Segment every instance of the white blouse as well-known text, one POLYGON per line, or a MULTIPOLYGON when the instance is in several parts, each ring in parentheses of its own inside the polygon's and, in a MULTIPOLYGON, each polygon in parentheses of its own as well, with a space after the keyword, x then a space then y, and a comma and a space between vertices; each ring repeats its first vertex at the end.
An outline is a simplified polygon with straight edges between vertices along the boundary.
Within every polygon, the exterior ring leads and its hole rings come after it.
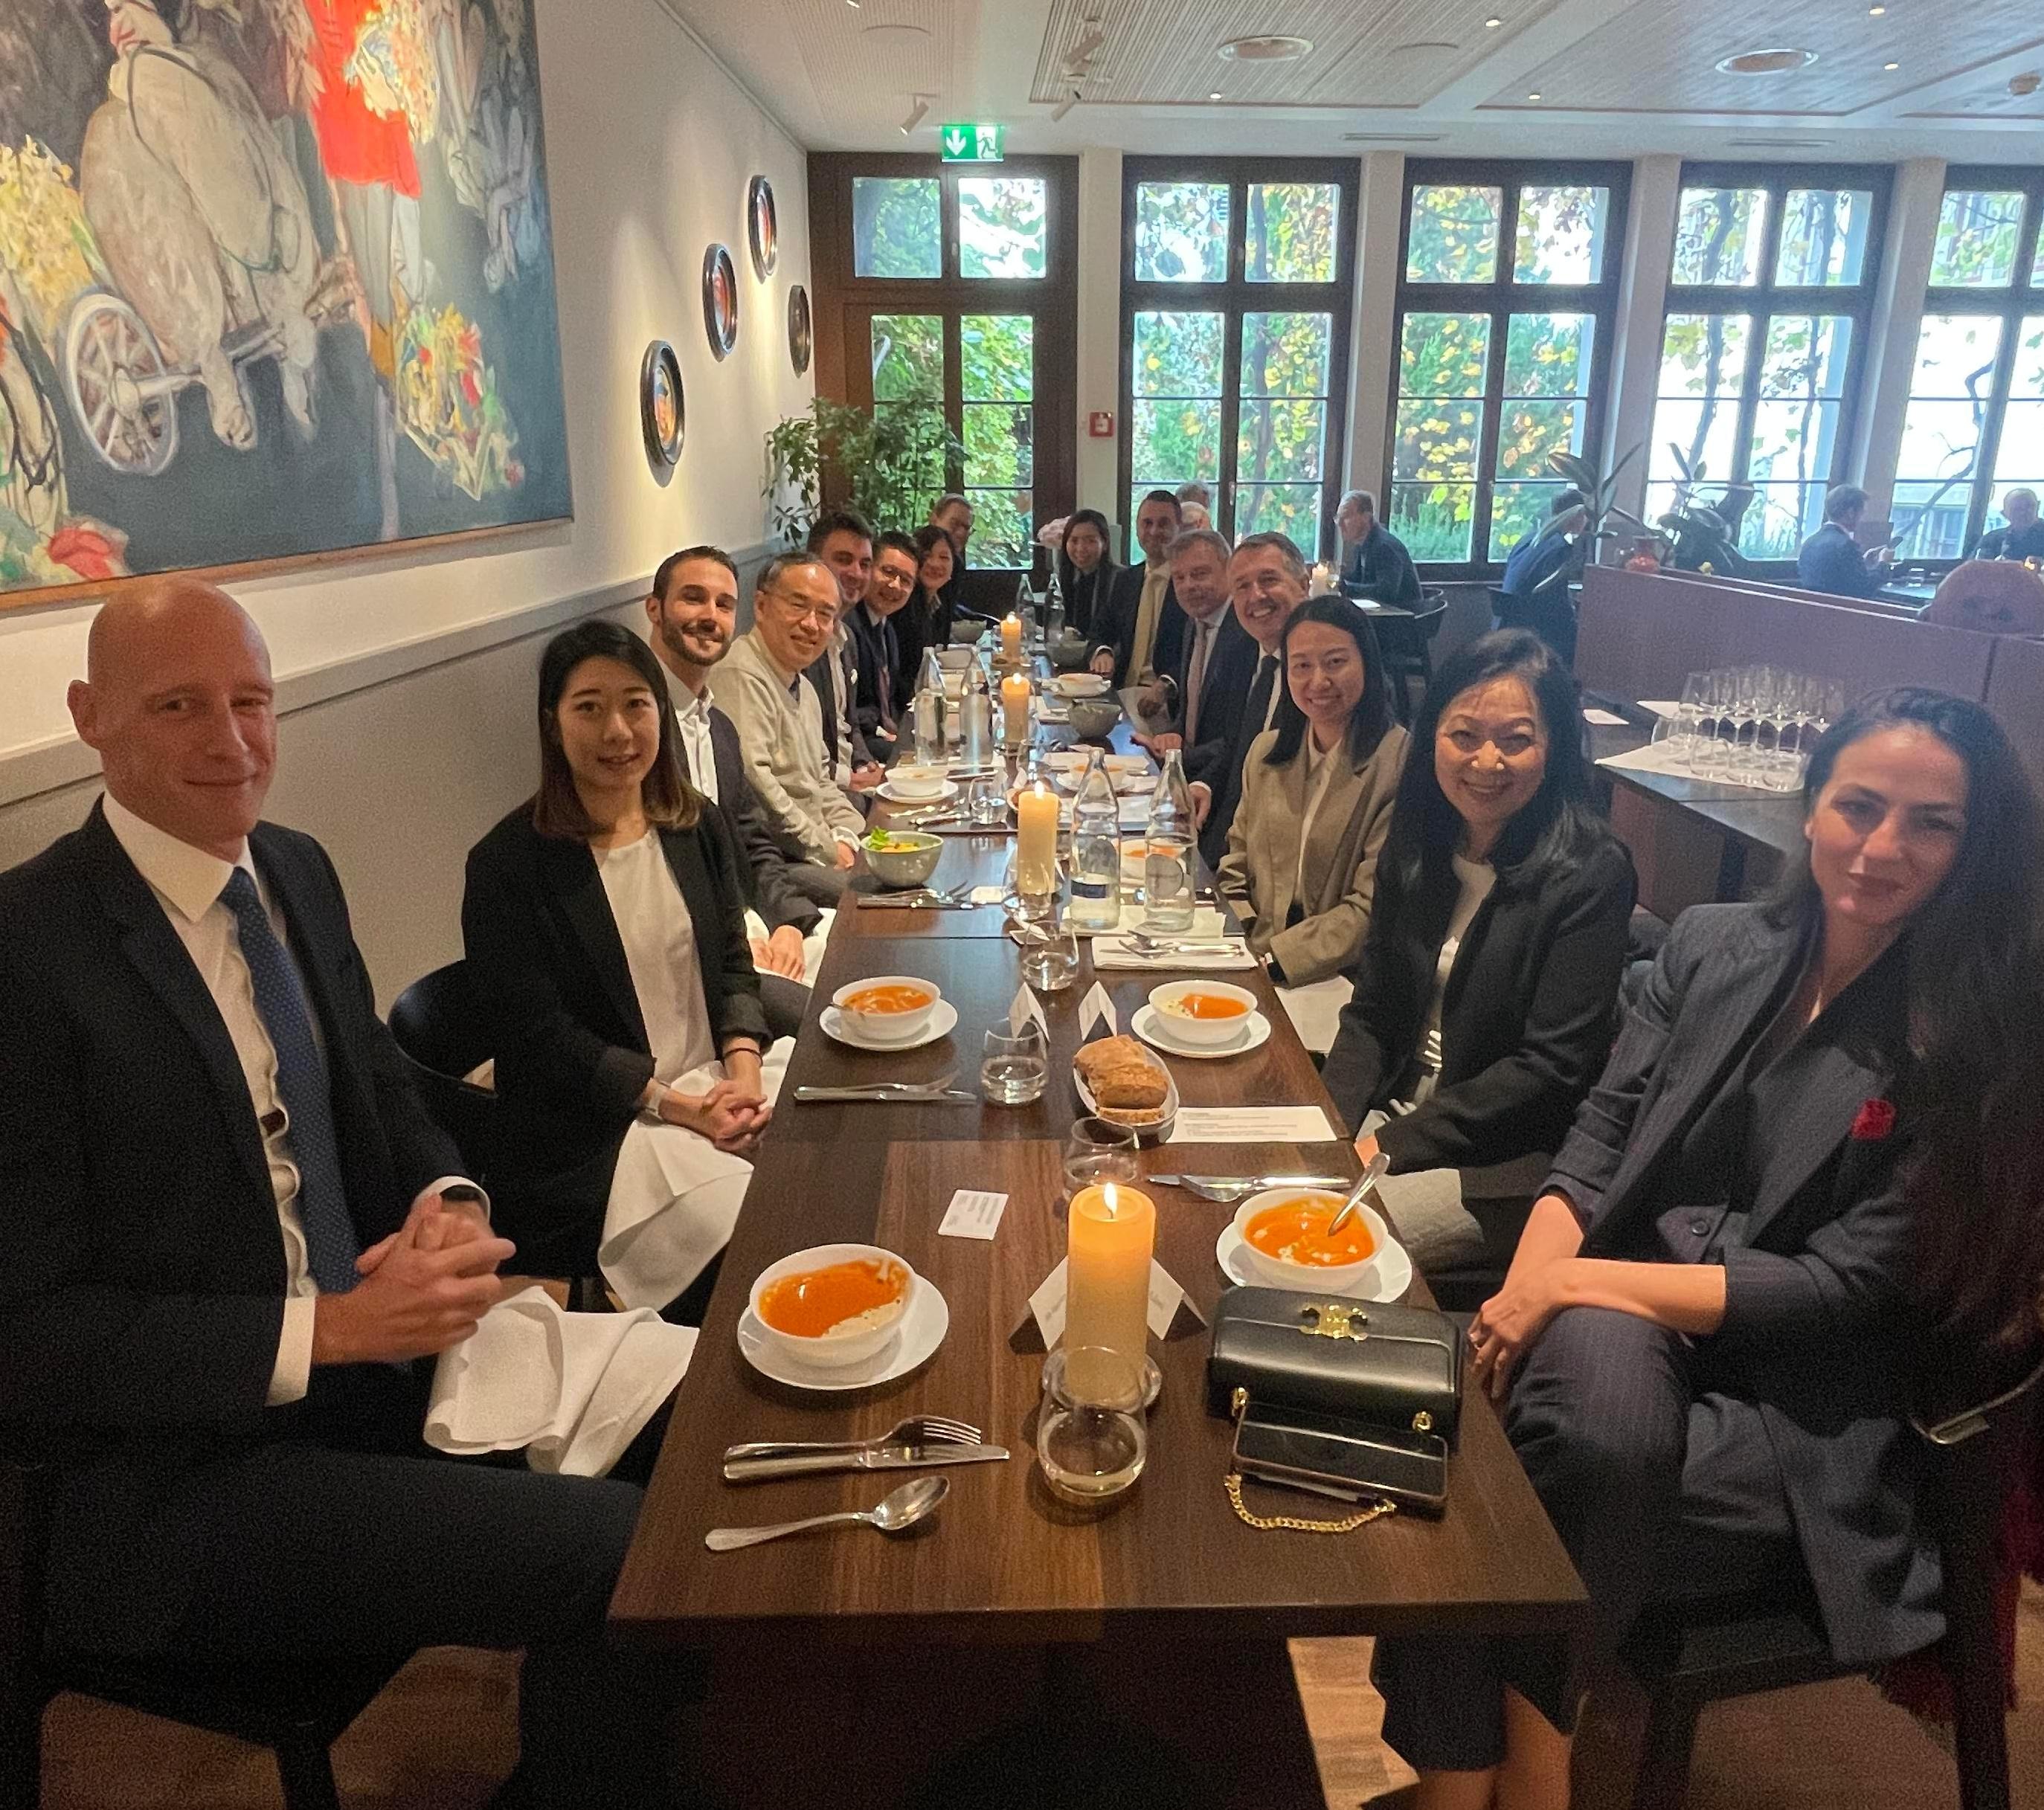
POLYGON ((692 919, 655 830, 633 844, 609 849, 592 849, 624 949, 659 1078, 667 1084, 718 1056, 700 968, 692 919))
POLYGON ((1438 957, 1435 976, 1420 1055, 1421 1079, 1416 1089, 1416 1099, 1424 1099, 1431 1093, 1443 1066, 1442 1019, 1445 993, 1463 936, 1495 884, 1496 870, 1488 863, 1472 862, 1458 854, 1452 857, 1454 869, 1461 887, 1438 957))

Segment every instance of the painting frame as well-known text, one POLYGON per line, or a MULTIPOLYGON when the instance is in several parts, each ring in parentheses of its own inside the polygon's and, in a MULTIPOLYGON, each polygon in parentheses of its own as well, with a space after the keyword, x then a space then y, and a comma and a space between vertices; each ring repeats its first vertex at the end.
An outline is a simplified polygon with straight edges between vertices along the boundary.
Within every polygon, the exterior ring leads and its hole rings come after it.
POLYGON ((124 22, 65 0, 63 15, 36 13, 20 40, 25 60, 0 90, 0 443, 15 438, 25 408, 30 459, 0 473, 0 610, 90 604, 171 573, 221 582, 372 561, 401 563, 426 550, 555 528, 574 519, 560 318, 534 0, 466 10, 431 56, 418 55, 435 16, 422 0, 334 0, 343 37, 286 42, 254 14, 124 0, 124 22))
POLYGON ((799 377, 808 374, 813 354, 813 325, 811 306, 805 286, 797 284, 791 286, 788 302, 788 338, 790 355, 793 371, 799 377))
POLYGON ((778 270, 779 255, 778 207, 770 180, 762 173, 752 176, 747 191, 747 232, 751 259, 757 278, 763 283, 778 270))
POLYGON ((736 346, 740 326, 740 300, 734 263, 727 246, 714 242, 705 251, 702 270, 702 300, 705 334, 713 355, 720 362, 728 358, 736 346))
POLYGON ((678 463, 686 443, 686 394, 678 355, 670 341, 656 339, 649 343, 641 362, 639 383, 640 418, 647 456, 660 470, 671 470, 678 463))

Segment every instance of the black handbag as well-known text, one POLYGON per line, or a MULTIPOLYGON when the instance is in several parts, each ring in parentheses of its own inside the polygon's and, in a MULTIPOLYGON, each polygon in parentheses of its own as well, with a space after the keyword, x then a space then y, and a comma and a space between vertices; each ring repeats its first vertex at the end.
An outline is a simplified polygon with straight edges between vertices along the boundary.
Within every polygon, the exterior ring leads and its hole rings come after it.
MULTIPOLYGON (((1208 1369, 1208 1409, 1235 1421, 1235 1474, 1354 1501, 1374 1497, 1424 1513, 1439 1513, 1445 1502, 1447 1459, 1458 1431, 1463 1344, 1452 1321, 1431 1310, 1250 1287, 1234 1287, 1221 1294, 1213 1321, 1208 1369)), ((1231 1495, 1245 1520, 1238 1490, 1231 1480, 1231 1495)))

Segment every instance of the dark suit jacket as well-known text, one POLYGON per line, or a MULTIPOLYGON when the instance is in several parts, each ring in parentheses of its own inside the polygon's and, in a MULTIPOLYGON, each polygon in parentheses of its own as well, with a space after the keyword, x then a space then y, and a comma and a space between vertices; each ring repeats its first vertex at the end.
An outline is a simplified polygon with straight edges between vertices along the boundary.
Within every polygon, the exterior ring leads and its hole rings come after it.
MULTIPOLYGON (((1503 871, 1462 939, 1443 1001, 1443 1070, 1432 1096, 1410 1114, 1393 1116, 1377 1136, 1395 1172, 1482 1167, 1558 1148, 1608 1053, 1636 884, 1629 855, 1616 838, 1606 834, 1583 859, 1538 878, 1503 871)), ((1322 1079, 1353 1133, 1367 1112, 1400 1096, 1422 1041, 1440 947, 1458 890, 1451 870, 1429 892, 1408 895, 1380 861, 1373 918, 1322 1079)))
MULTIPOLYGON (((66 1470, 65 1517, 106 1535, 100 1556, 128 1545, 121 1529, 156 1521, 164 1496, 182 1471, 282 1435, 295 1412, 264 1405, 282 1331, 286 1277, 282 1237, 253 1104, 225 1023, 169 920, 95 806, 84 825, 0 880, 0 1423, 10 1443, 56 1457, 66 1470)), ((382 1022, 333 868, 315 841, 264 824, 250 838, 256 862, 278 904, 325 1043, 344 1185, 359 1239, 365 1247, 399 1227, 419 1190, 463 1167, 451 1142, 424 1114, 382 1022)), ((107 1637, 145 1645, 186 1599, 160 1578, 139 1596, 154 1607, 107 1637)))
MULTIPOLYGON (((1231 608, 1224 611, 1209 650, 1198 723, 1199 742, 1185 746, 1183 763, 1189 780, 1201 780, 1216 787, 1235 743, 1258 658, 1258 644, 1241 627, 1231 608)), ((1183 730, 1186 691, 1198 627, 1188 619, 1171 676, 1176 689, 1174 727, 1183 730)))
MULTIPOLYGON (((740 872, 747 902, 772 930, 791 924, 807 936, 820 920, 820 911, 796 887, 788 872, 790 861, 804 858, 798 842, 790 853, 776 838, 774 828, 749 780, 735 724, 713 704, 708 714, 720 809, 738 853, 740 872)), ((673 743, 685 773, 690 777, 686 746, 678 736, 673 743)))
POLYGON ((883 671, 888 673, 893 689, 893 719, 898 731, 912 697, 912 688, 905 693, 899 675, 901 649, 894 624, 899 615, 874 623, 868 619, 863 604, 845 619, 854 646, 856 664, 856 685, 852 714, 854 721, 870 748, 873 736, 892 733, 882 728, 879 677, 883 671))
MULTIPOLYGON (((493 1035, 501 1134, 492 1180, 498 1224, 521 1246, 521 1261, 594 1256, 616 1156, 655 1066, 624 949, 594 856, 582 841, 543 836, 532 826, 529 803, 506 816, 470 852, 461 918, 470 970, 493 1035)), ((728 829, 718 813, 705 811, 694 829, 660 832, 664 850, 693 921, 710 1024, 717 1044, 732 1033, 747 1033, 766 1047, 766 1026, 743 919, 743 895, 728 829)))
MULTIPOLYGON (((1116 569, 1104 604, 1097 613, 1090 635, 1097 646, 1111 648, 1116 656, 1112 683, 1118 689, 1132 682, 1130 669, 1147 566, 1146 562, 1116 569)), ((1189 626, 1185 612, 1178 604, 1174 589, 1167 582, 1161 604, 1152 654, 1152 665, 1158 673, 1173 671, 1179 665, 1183 638, 1189 626)))
POLYGON ((870 763, 874 758, 866 746, 855 709, 857 644, 855 639, 843 653, 832 645, 805 669, 805 674, 817 691, 821 707, 824 750, 827 760, 853 767, 870 763), (848 669, 851 674, 855 707, 846 712, 850 726, 850 749, 840 750, 838 724, 840 692, 844 688, 848 669))
POLYGON ((1865 973, 1787 1053, 1801 1101, 1792 1135, 1748 1155, 1747 1170, 1758 1175, 1742 1226, 1728 1237, 1723 1205, 1672 1198, 1673 1179, 1708 1154, 1689 1141, 1713 1136, 1712 1107, 1797 983, 1810 941, 1805 926, 1777 926, 1759 905, 1696 907, 1679 918, 1555 1162, 1550 1187, 1567 1195, 1585 1226, 1585 1256, 1723 1264, 1726 1317, 1712 1343, 1722 1355, 1741 1359, 1781 1471, 1833 1650, 1845 1663, 1862 1664, 1911 1650, 1940 1632, 1921 1589, 1924 1545, 1915 1513, 1917 1441, 1907 1427, 1915 1257, 1903 1175, 1911 1144, 1904 939, 1865 973), (1898 1109, 1887 1136, 1863 1136, 1860 1110, 1868 1100, 1890 1100, 1898 1109))
POLYGON ((1829 522, 1804 541, 1798 554, 1796 584, 1804 589, 1853 597, 1871 597, 1882 589, 1883 576, 1866 566, 1863 551, 1845 528, 1829 522))
POLYGON ((1381 523, 1373 523, 1370 533, 1346 554, 1339 580, 1344 595, 1402 607, 1418 604, 1421 599, 1421 588, 1416 569, 1404 544, 1384 528, 1381 523))
POLYGON ((1097 638, 1097 626, 1119 569, 1104 556, 1091 573, 1081 573, 1067 561, 1059 561, 1060 580, 1065 600, 1065 619, 1067 627, 1082 635, 1097 638))
MULTIPOLYGON (((1213 788, 1213 801, 1199 840, 1201 855, 1209 869, 1217 872, 1228 849, 1229 833, 1242 796, 1243 769, 1250 745, 1263 731, 1268 691, 1259 699, 1254 691, 1262 657, 1259 646, 1243 631, 1249 642, 1240 680, 1244 697, 1235 715, 1229 742, 1216 768, 1194 777, 1203 778, 1213 788)), ((1271 688, 1284 684, 1281 672, 1273 669, 1271 688)))

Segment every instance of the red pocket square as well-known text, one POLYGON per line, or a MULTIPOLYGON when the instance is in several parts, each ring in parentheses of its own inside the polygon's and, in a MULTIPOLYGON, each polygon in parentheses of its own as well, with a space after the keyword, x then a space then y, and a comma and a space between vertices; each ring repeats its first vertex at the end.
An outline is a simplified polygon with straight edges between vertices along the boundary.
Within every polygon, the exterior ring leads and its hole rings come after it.
POLYGON ((1893 1102, 1885 1099, 1870 1099, 1862 1103, 1851 1127, 1850 1136, 1854 1141, 1873 1141, 1886 1139, 1894 1129, 1896 1110, 1893 1102))

